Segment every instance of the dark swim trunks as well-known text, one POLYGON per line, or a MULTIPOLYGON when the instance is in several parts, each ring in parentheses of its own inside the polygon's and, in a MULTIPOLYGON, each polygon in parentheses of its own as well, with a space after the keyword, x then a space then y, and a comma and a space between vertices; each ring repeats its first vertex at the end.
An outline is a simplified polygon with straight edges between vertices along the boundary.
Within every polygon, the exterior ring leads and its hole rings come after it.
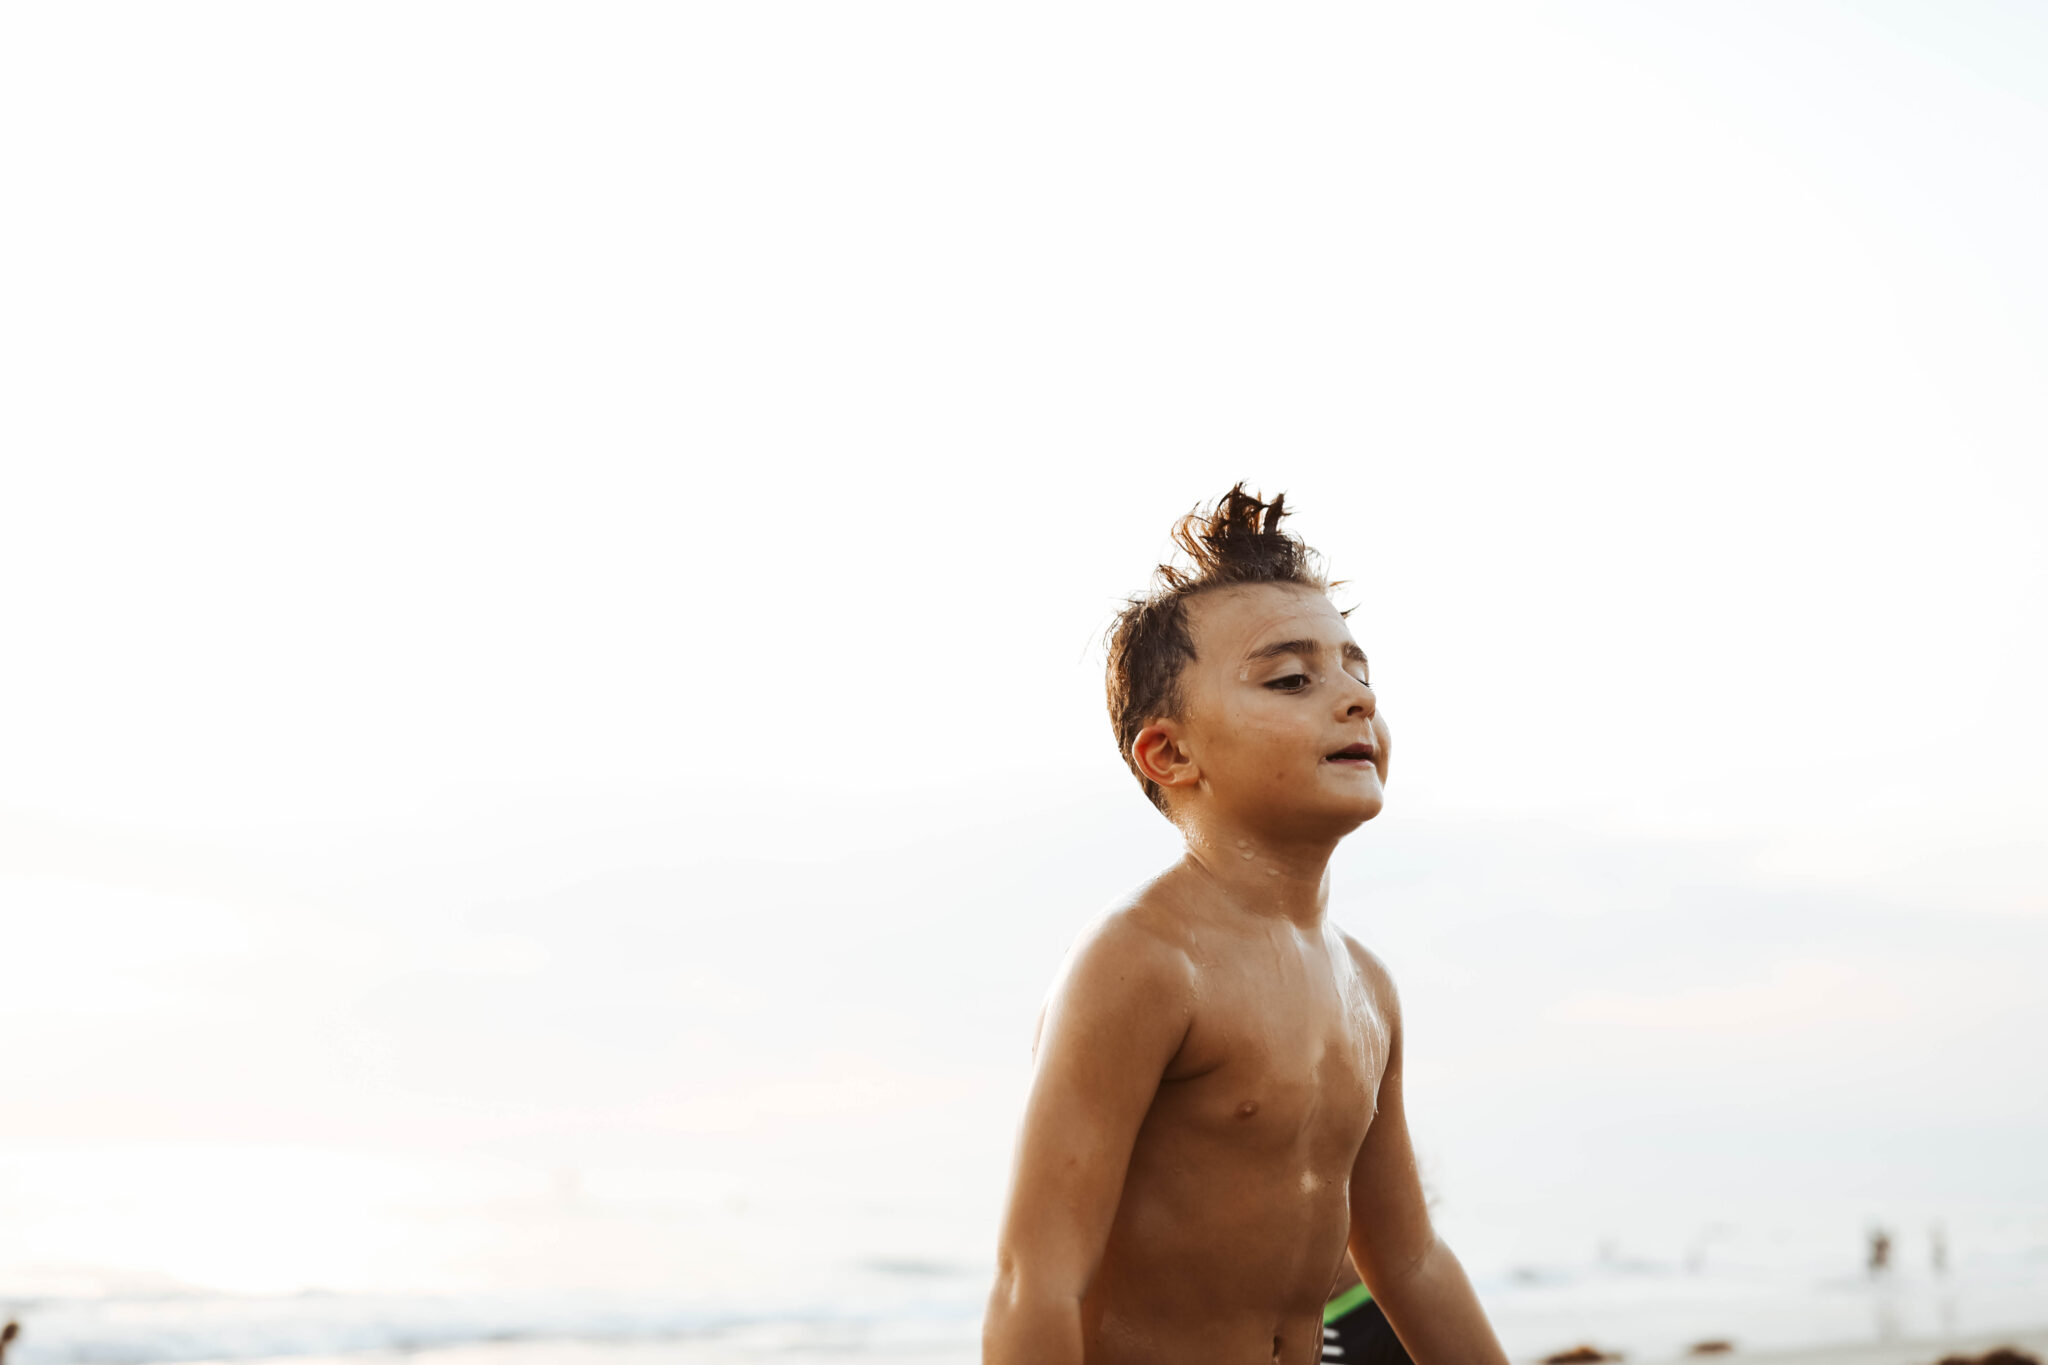
POLYGON ((1357 1285, 1330 1301, 1325 1307, 1321 1361, 1328 1365, 1411 1365, 1410 1358, 1380 1308, 1363 1285, 1357 1285))

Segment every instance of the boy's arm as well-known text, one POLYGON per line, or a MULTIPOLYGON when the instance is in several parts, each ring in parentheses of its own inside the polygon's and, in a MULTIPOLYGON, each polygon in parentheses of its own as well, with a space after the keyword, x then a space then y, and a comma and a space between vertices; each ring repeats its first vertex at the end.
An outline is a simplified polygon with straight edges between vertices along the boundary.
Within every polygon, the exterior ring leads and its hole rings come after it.
POLYGON ((1456 1256, 1434 1235, 1406 1123, 1402 1089, 1403 1030, 1398 999, 1390 976, 1376 959, 1353 942, 1352 951, 1373 987, 1389 1027, 1390 1053, 1378 1092, 1377 1110, 1352 1171, 1350 1252, 1357 1270, 1417 1365, 1507 1365, 1507 1358, 1456 1256))
POLYGON ((1052 989, 1041 1026, 998 1247, 997 1272, 983 1327, 983 1365, 1082 1365, 1081 1298, 1098 1267, 1112 1226, 1134 1140, 1167 1067, 1179 1049, 1191 1018, 1192 970, 1184 954, 1130 919, 1127 911, 1104 922, 1078 944, 1052 989))

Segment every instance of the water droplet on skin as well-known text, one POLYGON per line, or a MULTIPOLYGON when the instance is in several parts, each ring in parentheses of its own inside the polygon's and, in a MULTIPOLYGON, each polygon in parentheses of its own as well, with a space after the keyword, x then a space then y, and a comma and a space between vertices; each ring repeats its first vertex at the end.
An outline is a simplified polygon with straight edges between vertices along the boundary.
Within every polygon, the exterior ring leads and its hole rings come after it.
POLYGON ((1242 1118, 1247 1118, 1256 1114, 1258 1107, 1257 1100, 1246 1100, 1237 1107, 1236 1114, 1242 1118))
POLYGON ((1266 869, 1267 875, 1272 876, 1279 876, 1279 869, 1270 867, 1266 869))
POLYGON ((1254 858, 1255 854, 1250 850, 1243 850, 1240 854, 1241 858, 1248 860, 1254 858))

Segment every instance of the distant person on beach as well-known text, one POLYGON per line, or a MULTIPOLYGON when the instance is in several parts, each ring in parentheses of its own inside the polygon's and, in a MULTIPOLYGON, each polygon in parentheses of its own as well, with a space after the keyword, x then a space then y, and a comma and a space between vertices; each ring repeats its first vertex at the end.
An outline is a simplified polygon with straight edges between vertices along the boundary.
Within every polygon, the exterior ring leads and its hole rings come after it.
POLYGON ((1892 1239, 1888 1230, 1881 1227, 1873 1227, 1868 1234, 1868 1247, 1867 1268, 1873 1277, 1880 1276, 1890 1270, 1892 1239))
MULTIPOLYGON (((1329 860, 1341 839, 1381 811, 1391 745, 1366 664, 1310 548, 1281 528, 1284 498, 1267 503, 1237 485, 1213 507, 1182 518, 1173 536, 1192 564, 1161 566, 1151 592, 1131 599, 1109 632, 1108 703, 1119 749, 1148 799, 1182 834, 1183 856, 1089 925, 1068 953, 1042 1011, 983 1334, 986 1365, 1187 1365, 1268 1361, 1305 1365, 1325 1358, 1325 1315, 1340 1304, 1384 1325, 1379 1358, 1433 1365, 1506 1365, 1506 1357, 1458 1260, 1432 1229, 1402 1103, 1402 1009, 1385 965, 1328 919, 1329 860), (1365 1291, 1333 1287, 1348 1251, 1365 1291)), ((1354 1360, 1333 1331, 1331 1359, 1354 1360)))

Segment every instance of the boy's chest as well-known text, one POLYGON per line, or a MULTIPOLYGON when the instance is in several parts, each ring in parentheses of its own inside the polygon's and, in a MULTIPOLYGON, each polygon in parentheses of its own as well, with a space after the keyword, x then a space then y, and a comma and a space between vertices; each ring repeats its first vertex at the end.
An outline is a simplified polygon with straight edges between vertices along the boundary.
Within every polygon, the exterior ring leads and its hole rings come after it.
POLYGON ((1208 972, 1187 1041, 1166 1076, 1161 1099, 1169 1095, 1181 1121, 1249 1145, 1294 1145, 1306 1140, 1349 1147, 1361 1139, 1376 1109, 1375 1099, 1388 1054, 1389 1031, 1367 985, 1348 959, 1279 953, 1233 964, 1236 970, 1208 972))

